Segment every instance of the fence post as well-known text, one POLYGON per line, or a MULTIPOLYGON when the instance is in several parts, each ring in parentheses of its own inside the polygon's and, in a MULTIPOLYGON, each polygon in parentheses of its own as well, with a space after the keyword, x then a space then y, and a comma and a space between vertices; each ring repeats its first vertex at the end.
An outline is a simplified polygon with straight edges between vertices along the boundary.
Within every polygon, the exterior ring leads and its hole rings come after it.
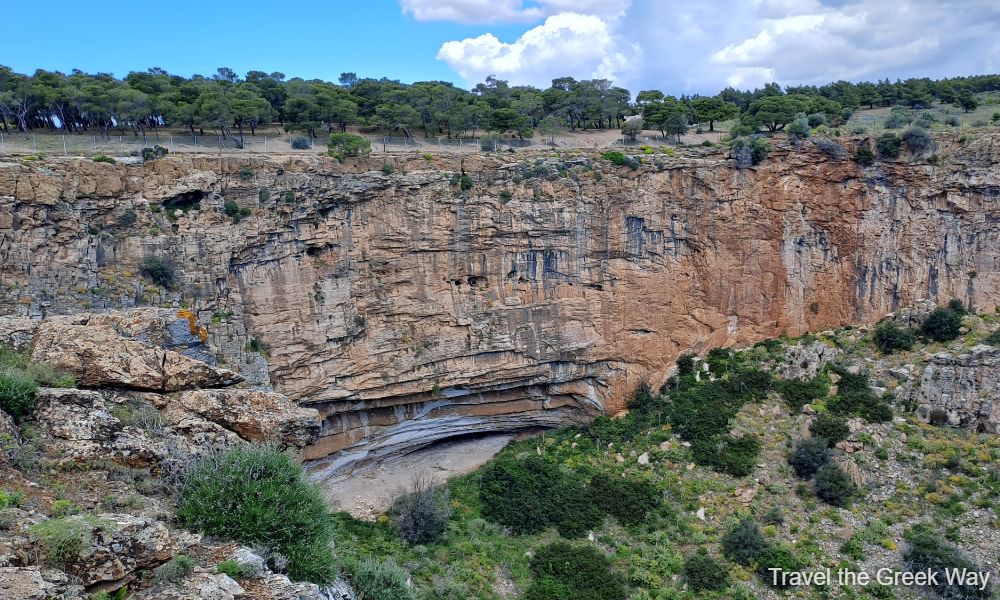
POLYGON ((267 153, 268 149, 267 148, 267 137, 265 134, 264 139, 264 153, 267 153))
POLYGON ((170 139, 171 152, 176 152, 174 142, 172 135, 168 138, 170 139))
POLYGON ((35 134, 33 132, 32 136, 33 152, 37 152, 37 150, 35 134))
POLYGON ((4 147, 3 136, 2 132, 0 132, 0 152, 2 152, 4 147))
POLYGON ((64 134, 62 137, 62 140, 64 148, 64 157, 67 156, 68 156, 67 150, 66 139, 64 134))
POLYGON ((123 155, 124 154, 124 150, 122 136, 119 136, 119 139, 120 151, 123 155))

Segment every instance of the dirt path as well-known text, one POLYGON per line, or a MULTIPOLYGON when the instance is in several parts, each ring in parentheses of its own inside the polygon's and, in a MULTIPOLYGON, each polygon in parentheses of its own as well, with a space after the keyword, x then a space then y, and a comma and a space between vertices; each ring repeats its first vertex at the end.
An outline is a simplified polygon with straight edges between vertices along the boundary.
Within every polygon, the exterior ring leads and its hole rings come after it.
POLYGON ((370 520, 385 512, 393 501, 410 482, 415 475, 426 474, 441 482, 451 477, 473 471, 486 462, 497 453, 514 437, 510 433, 442 442, 400 457, 384 461, 340 477, 333 477, 320 483, 328 500, 335 509, 345 511, 358 518, 370 520))

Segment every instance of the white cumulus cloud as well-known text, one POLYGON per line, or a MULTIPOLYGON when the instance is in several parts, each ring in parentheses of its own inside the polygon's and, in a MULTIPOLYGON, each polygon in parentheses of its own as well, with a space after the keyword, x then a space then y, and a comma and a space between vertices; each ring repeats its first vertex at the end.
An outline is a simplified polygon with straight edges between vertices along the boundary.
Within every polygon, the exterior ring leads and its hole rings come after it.
POLYGON ((493 23, 538 21, 546 17, 565 12, 598 15, 604 17, 613 17, 624 13, 629 2, 609 2, 597 0, 541 0, 527 4, 524 0, 400 0, 403 13, 411 16, 418 21, 447 21, 465 23, 493 23))
POLYGON ((655 88, 672 94, 715 93, 727 84, 748 89, 773 80, 784 85, 819 84, 839 79, 853 80, 964 75, 1000 72, 1000 1, 880 0, 642 0, 614 3, 585 0, 401 0, 403 11, 420 21, 439 20, 467 23, 525 22, 534 25, 515 40, 503 40, 486 30, 476 37, 445 42, 437 55, 472 86, 490 74, 518 83, 547 86, 553 77, 610 78, 634 91, 655 88))
POLYGON ((546 18, 544 23, 525 32, 520 38, 510 43, 503 42, 490 33, 458 41, 444 43, 436 57, 444 61, 469 83, 481 81, 490 75, 515 82, 547 87, 553 78, 569 75, 584 79, 603 78, 622 82, 627 80, 629 65, 639 60, 641 53, 638 47, 614 35, 608 22, 597 16, 572 13, 562 13, 546 18))

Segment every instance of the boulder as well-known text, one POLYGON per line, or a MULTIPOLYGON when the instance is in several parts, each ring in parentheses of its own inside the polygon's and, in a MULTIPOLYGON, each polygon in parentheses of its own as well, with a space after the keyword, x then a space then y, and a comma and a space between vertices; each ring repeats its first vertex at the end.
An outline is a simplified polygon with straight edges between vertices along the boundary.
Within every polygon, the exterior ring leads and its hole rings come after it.
POLYGON ((173 391, 201 387, 213 387, 230 385, 243 381, 240 375, 225 369, 219 369, 175 351, 154 345, 146 340, 121 335, 109 318, 92 318, 88 314, 72 317, 61 317, 43 321, 36 334, 32 360, 49 364, 58 369, 72 373, 80 385, 88 387, 116 386, 149 391, 173 391))
POLYGON ((22 351, 29 349, 33 338, 40 324, 38 320, 22 317, 4 316, 0 316, 0 344, 12 346, 15 350, 22 351))
POLYGON ((782 377, 788 379, 809 379, 816 376, 819 371, 828 363, 834 361, 842 352, 838 349, 818 341, 810 343, 799 343, 785 348, 785 361, 778 367, 782 377))
POLYGON ((172 535, 164 523, 150 517, 107 513, 91 517, 83 516, 73 516, 66 519, 80 520, 92 528, 90 544, 85 547, 79 558, 67 566, 67 572, 79 578, 86 587, 101 583, 117 583, 129 579, 135 571, 153 568, 165 562, 196 541, 198 537, 191 534, 172 535))
POLYGON ((196 456, 208 450, 218 449, 246 443, 240 436, 218 424, 207 420, 179 406, 169 406, 161 412, 165 423, 164 430, 170 437, 171 442, 182 454, 196 456))
POLYGON ((919 328, 931 313, 937 306, 935 301, 927 299, 918 299, 912 304, 884 316, 882 320, 894 322, 905 327, 910 327, 919 328))
POLYGON ((244 596, 245 592, 242 586, 227 575, 203 570, 197 570, 181 581, 173 582, 157 585, 129 597, 134 600, 233 600, 244 596))
POLYGON ((40 388, 37 397, 37 405, 34 416, 37 427, 49 436, 54 447, 68 458, 79 460, 105 460, 110 459, 135 467, 144 467, 157 464, 165 455, 165 448, 162 442, 154 439, 137 427, 124 425, 119 419, 112 415, 103 395, 95 391, 75 389, 40 388))
POLYGON ((913 377, 908 388, 910 400, 917 405, 917 417, 924 422, 965 428, 977 432, 1000 433, 1000 348, 984 345, 977 345, 963 352, 939 352, 929 358, 929 363, 919 378, 913 377))
POLYGON ((846 456, 839 456, 834 458, 832 462, 841 468, 856 487, 860 488, 867 484, 867 480, 863 472, 853 458, 846 456))
POLYGON ((243 573, 253 576, 264 574, 269 570, 263 557, 262 557, 249 548, 245 547, 239 547, 230 555, 229 559, 239 564, 243 573))
POLYGON ((44 600, 80 597, 82 590, 80 586, 70 584, 67 575, 55 570, 43 570, 35 565, 27 567, 14 567, 0 568, 0 598, 6 598, 20 600, 44 600))
POLYGON ((236 433, 244 440, 254 442, 277 441, 285 445, 300 448, 315 441, 320 429, 319 413, 314 409, 301 407, 280 393, 241 389, 193 390, 178 394, 171 403, 236 433))
MULTIPOLYGON (((12 416, 0 409, 0 442, 19 439, 19 429, 12 416)), ((0 456, 4 455, 0 452, 0 456)))
POLYGON ((862 451, 864 448, 864 442, 844 440, 836 443, 834 447, 846 453, 850 454, 862 451))

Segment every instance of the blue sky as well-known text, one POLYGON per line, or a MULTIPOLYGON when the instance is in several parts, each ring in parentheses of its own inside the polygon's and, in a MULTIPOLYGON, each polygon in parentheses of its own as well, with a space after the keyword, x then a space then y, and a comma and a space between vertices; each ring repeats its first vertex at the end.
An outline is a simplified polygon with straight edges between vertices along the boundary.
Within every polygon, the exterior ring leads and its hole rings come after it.
POLYGON ((342 71, 407 81, 439 79, 470 87, 490 74, 518 83, 546 86, 554 76, 605 77, 634 91, 655 88, 671 93, 714 93, 728 84, 747 89, 774 80, 784 85, 830 81, 1000 72, 1000 2, 989 0, 547 0, 378 0, 274 3, 251 0, 239 3, 175 0, 144 12, 137 3, 114 0, 83 9, 77 2, 13 2, 6 5, 1 63, 23 73, 37 69, 111 72, 118 76, 155 66, 183 75, 210 74, 225 65, 242 74, 251 69, 334 81, 342 71))

